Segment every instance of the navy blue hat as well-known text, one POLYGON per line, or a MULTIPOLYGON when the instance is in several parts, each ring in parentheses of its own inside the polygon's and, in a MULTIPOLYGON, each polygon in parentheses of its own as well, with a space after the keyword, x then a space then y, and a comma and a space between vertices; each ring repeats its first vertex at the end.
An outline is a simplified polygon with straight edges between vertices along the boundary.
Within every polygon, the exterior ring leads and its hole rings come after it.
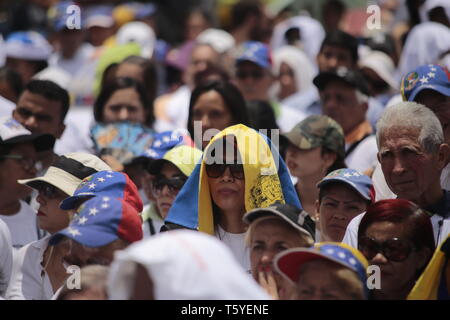
POLYGON ((330 183, 337 182, 345 183, 353 189, 366 200, 370 201, 371 199, 370 193, 372 185, 372 180, 367 176, 353 169, 346 168, 342 169, 335 170, 330 173, 326 176, 318 183, 317 187, 320 188, 330 183))
POLYGON ((450 71, 443 66, 430 64, 428 65, 423 65, 418 67, 404 76, 401 81, 401 93, 404 101, 413 101, 419 92, 425 89, 428 89, 436 91, 446 96, 450 96, 450 71))

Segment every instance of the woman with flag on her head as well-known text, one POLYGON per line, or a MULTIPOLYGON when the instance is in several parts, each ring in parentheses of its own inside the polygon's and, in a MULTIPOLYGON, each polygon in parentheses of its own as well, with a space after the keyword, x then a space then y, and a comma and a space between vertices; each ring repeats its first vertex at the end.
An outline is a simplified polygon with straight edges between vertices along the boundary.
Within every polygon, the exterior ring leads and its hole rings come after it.
POLYGON ((265 208, 277 202, 291 204, 301 209, 300 203, 290 179, 287 169, 277 150, 267 137, 246 126, 240 124, 226 128, 215 136, 206 147, 201 161, 196 167, 176 198, 165 221, 167 227, 174 225, 197 230, 213 235, 225 242, 232 251, 237 259, 246 270, 250 270, 249 252, 245 245, 245 237, 246 225, 242 218, 245 213, 255 208, 265 208))

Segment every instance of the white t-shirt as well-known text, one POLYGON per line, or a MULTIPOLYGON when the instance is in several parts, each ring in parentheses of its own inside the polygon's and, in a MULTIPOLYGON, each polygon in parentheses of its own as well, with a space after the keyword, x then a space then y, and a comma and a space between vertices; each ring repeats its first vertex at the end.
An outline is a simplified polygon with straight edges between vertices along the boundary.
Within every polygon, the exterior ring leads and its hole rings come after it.
MULTIPOLYGON (((433 228, 433 232, 435 240, 436 246, 440 245, 447 237, 450 232, 450 218, 444 219, 436 214, 431 217, 431 223, 433 228)), ((365 212, 352 219, 348 225, 342 242, 347 244, 355 248, 359 247, 358 246, 358 231, 360 223, 365 213, 365 212)))
POLYGON ((224 230, 219 226, 217 226, 216 236, 219 240, 223 241, 226 246, 231 250, 233 254, 236 259, 244 269, 249 273, 251 272, 250 258, 250 254, 249 249, 245 244, 245 233, 241 233, 237 234, 230 233, 224 230))
MULTIPOLYGON (((345 158, 345 162, 349 168, 362 172, 375 167, 377 160, 377 154, 378 150, 375 135, 373 135, 368 137, 359 143, 357 147, 345 158)), ((346 145, 346 150, 351 146, 346 145)))
POLYGON ((177 129, 187 129, 187 124, 189 113, 189 104, 191 95, 191 91, 187 85, 184 85, 177 89, 170 98, 170 99, 167 103, 166 109, 166 113, 170 120, 171 125, 173 126, 172 130, 177 129))
POLYGON ((38 240, 39 239, 37 222, 36 211, 31 208, 26 202, 20 200, 21 206, 19 212, 13 215, 0 215, 0 219, 2 219, 7 225, 11 234, 12 242, 12 246, 16 249, 20 248, 25 245, 38 240))
POLYGON ((290 106, 281 104, 279 105, 280 109, 280 114, 276 120, 277 123, 282 133, 286 133, 290 131, 296 125, 307 117, 307 114, 301 110, 300 109, 296 109, 290 106))
POLYGON ((10 232, 8 227, 5 222, 0 219, 0 297, 4 297, 9 283, 10 281, 13 264, 12 242, 10 232))
POLYGON ((50 66, 57 66, 69 73, 69 74, 74 75, 80 70, 87 61, 89 61, 94 53, 95 49, 93 46, 85 42, 77 51, 71 59, 67 59, 63 58, 61 54, 57 52, 51 55, 48 61, 50 66))
POLYGON ((7 293, 6 298, 10 300, 50 300, 54 293, 50 280, 42 265, 43 255, 47 247, 50 236, 48 236, 40 240, 31 243, 23 247, 17 251, 14 256, 14 264, 10 284, 7 293))

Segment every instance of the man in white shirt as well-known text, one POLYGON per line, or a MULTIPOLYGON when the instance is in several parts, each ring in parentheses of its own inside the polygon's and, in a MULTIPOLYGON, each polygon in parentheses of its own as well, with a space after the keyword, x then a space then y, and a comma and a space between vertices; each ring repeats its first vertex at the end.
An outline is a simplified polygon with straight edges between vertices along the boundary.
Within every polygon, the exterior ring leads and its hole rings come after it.
POLYGON ((37 155, 37 151, 48 148, 53 145, 55 138, 49 134, 43 135, 33 134, 22 126, 15 120, 10 117, 2 117, 0 120, 0 195, 0 217, 8 226, 11 233, 13 247, 18 248, 32 241, 38 240, 38 228, 36 222, 36 212, 22 199, 30 194, 30 190, 16 181, 19 179, 25 179, 32 178, 36 175, 37 171, 36 165, 38 160, 37 155))
MULTIPOLYGON (((441 188, 440 180, 441 172, 448 162, 450 154, 450 147, 444 143, 444 136, 442 128, 436 115, 424 106, 413 102, 402 102, 387 109, 377 124, 377 141, 379 148, 378 158, 388 186, 395 193, 398 198, 410 200, 426 210, 430 215, 435 237, 436 245, 445 240, 450 230, 450 192, 441 188)), ((357 247, 358 229, 363 213, 353 219, 348 226, 343 241, 345 243, 357 247)))

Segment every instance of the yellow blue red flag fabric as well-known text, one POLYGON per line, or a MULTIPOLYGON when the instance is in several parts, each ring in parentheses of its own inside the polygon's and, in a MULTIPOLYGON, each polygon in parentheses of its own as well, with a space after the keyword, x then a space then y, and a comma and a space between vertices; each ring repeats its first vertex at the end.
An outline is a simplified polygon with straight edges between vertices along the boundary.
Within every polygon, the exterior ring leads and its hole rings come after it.
POLYGON ((165 222, 173 223, 188 228, 197 230, 214 235, 213 205, 211 199, 205 165, 205 158, 214 144, 219 140, 231 135, 235 137, 238 152, 244 169, 245 183, 245 207, 246 211, 256 208, 268 207, 276 202, 288 203, 302 209, 298 196, 292 183, 286 166, 277 149, 272 143, 268 137, 244 125, 240 124, 224 129, 213 138, 205 149, 201 162, 197 164, 193 172, 177 196, 169 212, 165 222))
POLYGON ((450 300, 450 294, 450 235, 448 235, 446 240, 436 250, 432 258, 424 271, 407 297, 408 300, 450 300))

